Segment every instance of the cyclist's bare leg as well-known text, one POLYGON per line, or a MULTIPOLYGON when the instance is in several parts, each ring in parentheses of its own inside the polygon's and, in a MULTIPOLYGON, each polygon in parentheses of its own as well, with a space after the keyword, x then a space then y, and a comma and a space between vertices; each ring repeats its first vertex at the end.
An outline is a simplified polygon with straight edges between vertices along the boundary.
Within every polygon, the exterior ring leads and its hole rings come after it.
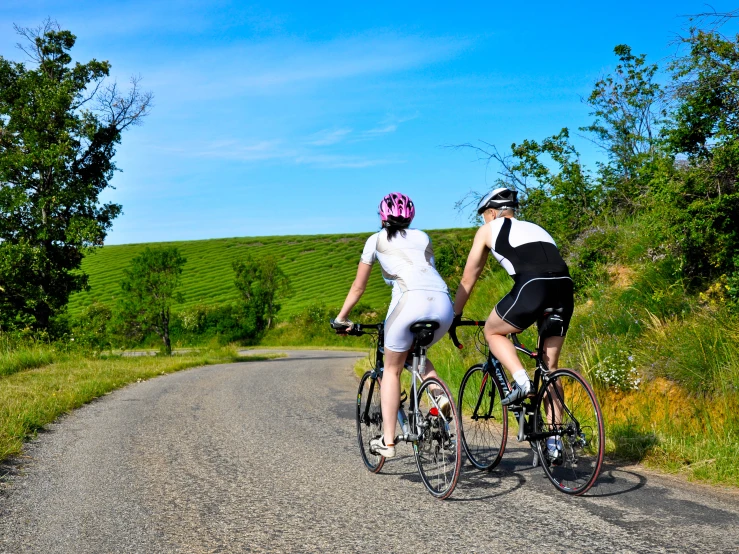
POLYGON ((517 328, 501 319, 494 310, 486 321, 484 330, 486 339, 492 353, 503 365, 507 369, 512 373, 523 370, 524 366, 518 357, 517 352, 511 341, 505 336, 512 333, 519 333, 523 330, 517 328))
MULTIPOLYGON (((542 356, 545 363, 551 372, 558 368, 558 362, 560 354, 564 341, 564 337, 554 336, 546 338, 544 342, 542 356)), ((562 406, 559 398, 546 399, 545 410, 546 416, 551 423, 556 424, 561 423, 561 416, 562 406)), ((563 391, 560 384, 557 380, 556 386, 560 396, 563 400, 563 391)))
POLYGON ((384 355, 384 366, 381 387, 381 404, 383 420, 383 432, 386 445, 394 444, 395 433, 398 411, 400 403, 400 377, 408 351, 404 352, 395 352, 386 348, 384 355))
POLYGON ((558 368, 558 363, 560 354, 564 341, 564 337, 557 336, 553 336, 545 339, 542 352, 543 360, 551 372, 558 368))
MULTIPOLYGON (((426 369, 424 375, 421 377, 425 380, 430 377, 439 378, 434 366, 432 362, 427 358, 426 361, 426 369)), ((438 386, 434 385, 429 387, 429 390, 433 392, 435 396, 441 389, 438 386)))

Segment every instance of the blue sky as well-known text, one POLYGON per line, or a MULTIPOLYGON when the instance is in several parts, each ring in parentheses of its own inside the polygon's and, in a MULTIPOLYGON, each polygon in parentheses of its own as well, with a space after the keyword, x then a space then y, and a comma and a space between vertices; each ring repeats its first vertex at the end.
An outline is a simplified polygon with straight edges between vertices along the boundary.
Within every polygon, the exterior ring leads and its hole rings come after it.
MULTIPOLYGON (((486 168, 472 151, 451 149, 444 146, 483 140, 504 149, 527 138, 540 140, 567 126, 573 130, 589 122, 587 106, 581 103, 598 77, 614 68, 613 46, 624 42, 653 61, 664 62, 676 50, 672 43, 687 24, 683 15, 707 10, 704 2, 476 2, 310 3, 274 1, 260 4, 226 1, 123 2, 4 0, 0 6, 0 56, 21 60, 12 25, 36 26, 48 15, 79 37, 73 55, 77 60, 106 59, 113 64, 113 78, 123 85, 133 75, 141 75, 143 88, 154 93, 154 108, 142 126, 131 129, 124 136, 115 159, 120 169, 104 199, 122 203, 124 212, 115 222, 107 244, 261 235, 372 232, 379 226, 375 207, 385 193, 397 190, 411 195, 417 206, 416 227, 441 228, 467 225, 467 218, 454 211, 454 203, 471 190, 483 191, 494 178, 495 167, 486 168)), ((592 162, 600 156, 586 140, 575 139, 585 161, 592 162)), ((724 1, 711 4, 720 11, 734 8, 724 1)))

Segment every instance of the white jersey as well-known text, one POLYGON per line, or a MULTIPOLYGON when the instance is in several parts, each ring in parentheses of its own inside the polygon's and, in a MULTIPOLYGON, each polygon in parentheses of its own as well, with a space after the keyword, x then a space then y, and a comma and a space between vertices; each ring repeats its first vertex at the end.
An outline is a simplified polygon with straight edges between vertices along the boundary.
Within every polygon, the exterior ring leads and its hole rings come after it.
POLYGON ((435 266, 431 241, 427 234, 417 229, 408 229, 397 233, 392 240, 388 240, 387 233, 384 229, 372 235, 367 239, 361 258, 361 262, 370 265, 376 260, 380 262, 383 277, 387 283, 393 287, 392 295, 394 304, 405 291, 419 290, 438 291, 448 294, 447 285, 437 271, 435 266))

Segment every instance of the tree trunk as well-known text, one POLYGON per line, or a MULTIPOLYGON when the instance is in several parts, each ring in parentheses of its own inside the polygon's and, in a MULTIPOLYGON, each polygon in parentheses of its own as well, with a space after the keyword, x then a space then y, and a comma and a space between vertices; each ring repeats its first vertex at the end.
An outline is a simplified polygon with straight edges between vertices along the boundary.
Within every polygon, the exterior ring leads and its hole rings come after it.
POLYGON ((171 342, 169 332, 169 313, 162 313, 161 326, 162 331, 161 335, 164 345, 164 351, 167 356, 171 356, 172 352, 171 346, 171 342))

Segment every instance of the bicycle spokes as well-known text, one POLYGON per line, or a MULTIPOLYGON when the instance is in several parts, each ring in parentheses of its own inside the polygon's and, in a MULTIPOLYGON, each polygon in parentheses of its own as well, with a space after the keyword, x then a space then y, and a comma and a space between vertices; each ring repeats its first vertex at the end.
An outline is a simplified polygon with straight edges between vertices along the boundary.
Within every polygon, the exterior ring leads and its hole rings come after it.
POLYGON ((458 439, 457 414, 447 387, 437 378, 428 378, 419 388, 417 399, 417 410, 420 415, 419 426, 419 438, 414 447, 417 465, 423 481, 430 493, 440 498, 445 498, 451 494, 458 479, 460 464, 460 445, 458 439), (443 409, 437 397, 440 393, 448 399, 447 409, 443 409))
POLYGON ((380 471, 385 461, 384 457, 378 455, 371 452, 369 444, 372 439, 379 437, 382 433, 383 424, 380 400, 379 382, 371 372, 366 372, 360 381, 357 399, 357 410, 356 414, 357 436, 363 462, 369 471, 376 473, 380 471))
POLYGON ((543 467, 548 477, 558 489, 569 494, 582 494, 590 488, 597 478, 603 460, 604 438, 603 423, 599 405, 587 382, 573 370, 557 370, 546 384, 538 405, 535 422, 535 434, 538 451, 544 463, 543 467), (555 441, 547 441, 551 437, 555 441))
POLYGON ((479 469, 493 469, 499 462, 504 452, 508 429, 508 408, 500 404, 501 394, 500 385, 484 368, 482 364, 478 364, 468 370, 462 380, 458 400, 458 408, 460 412, 460 434, 463 448, 470 462, 479 469))

